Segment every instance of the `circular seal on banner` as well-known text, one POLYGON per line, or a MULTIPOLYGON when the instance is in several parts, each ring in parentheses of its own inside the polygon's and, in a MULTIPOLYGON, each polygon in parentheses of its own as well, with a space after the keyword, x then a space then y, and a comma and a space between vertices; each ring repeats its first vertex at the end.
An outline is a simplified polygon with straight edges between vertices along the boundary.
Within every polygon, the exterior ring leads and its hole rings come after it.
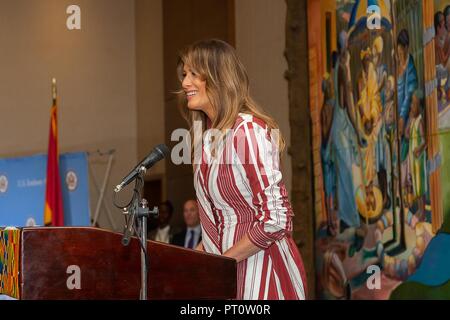
POLYGON ((73 191, 77 188, 78 180, 76 173, 73 171, 68 171, 66 175, 66 184, 69 191, 73 191))
POLYGON ((5 175, 1 175, 0 178, 0 193, 5 193, 7 191, 8 187, 8 180, 6 176, 5 175))

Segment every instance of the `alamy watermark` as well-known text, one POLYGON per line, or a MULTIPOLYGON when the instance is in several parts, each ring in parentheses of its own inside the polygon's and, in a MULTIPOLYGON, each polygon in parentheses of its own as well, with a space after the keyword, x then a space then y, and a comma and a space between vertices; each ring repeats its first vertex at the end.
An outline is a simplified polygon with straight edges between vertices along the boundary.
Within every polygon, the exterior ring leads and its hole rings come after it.
POLYGON ((371 30, 377 30, 381 29, 381 10, 379 6, 377 5, 371 5, 367 7, 367 12, 366 10, 367 16, 367 20, 366 24, 368 29, 371 30))
POLYGON ((71 5, 67 7, 66 12, 69 16, 67 17, 66 24, 68 30, 81 30, 81 8, 77 5, 71 5))
POLYGON ((370 275, 366 281, 366 285, 369 290, 380 290, 381 288, 381 270, 379 266, 377 265, 369 265, 367 269, 367 274, 371 274, 370 275))
POLYGON ((68 279, 67 277, 66 283, 67 289, 72 290, 77 289, 75 290, 80 290, 81 288, 81 268, 77 265, 71 265, 67 267, 66 273, 69 274, 68 279))
POLYGON ((244 125, 236 129, 219 130, 214 128, 203 131, 202 121, 194 121, 192 132, 183 128, 179 128, 173 131, 171 135, 171 141, 179 142, 172 148, 171 155, 171 160, 175 165, 188 164, 216 163, 223 164, 258 164, 263 157, 265 161, 272 161, 277 162, 279 159, 279 150, 280 133, 279 129, 271 129, 269 135, 266 130, 259 127, 250 127, 244 125), (203 151, 204 149, 209 151, 208 156, 205 157, 203 151))

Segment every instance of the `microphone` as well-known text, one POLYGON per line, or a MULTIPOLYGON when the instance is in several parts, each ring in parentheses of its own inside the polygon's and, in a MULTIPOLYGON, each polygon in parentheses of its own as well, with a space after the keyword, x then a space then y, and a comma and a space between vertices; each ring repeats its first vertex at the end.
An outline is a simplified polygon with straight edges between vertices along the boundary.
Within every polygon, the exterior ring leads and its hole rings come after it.
POLYGON ((147 157, 142 160, 128 175, 123 178, 121 183, 115 187, 114 191, 117 193, 123 189, 127 185, 134 180, 139 173, 148 169, 159 161, 168 156, 170 152, 167 146, 163 144, 160 144, 153 149, 147 156, 147 157))

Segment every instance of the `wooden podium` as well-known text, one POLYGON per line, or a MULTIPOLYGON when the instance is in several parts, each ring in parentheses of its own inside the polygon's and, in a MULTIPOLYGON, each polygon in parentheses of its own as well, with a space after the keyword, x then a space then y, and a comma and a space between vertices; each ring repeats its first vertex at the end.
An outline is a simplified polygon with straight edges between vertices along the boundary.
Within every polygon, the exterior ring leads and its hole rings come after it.
MULTIPOLYGON (((18 299, 139 299, 140 289, 140 244, 134 237, 127 248, 121 245, 122 234, 95 228, 46 228, 27 228, 11 230, 0 230, 0 294, 6 294, 18 299)), ((148 241, 149 270, 148 277, 148 299, 231 299, 236 297, 236 260, 152 241, 148 241)))

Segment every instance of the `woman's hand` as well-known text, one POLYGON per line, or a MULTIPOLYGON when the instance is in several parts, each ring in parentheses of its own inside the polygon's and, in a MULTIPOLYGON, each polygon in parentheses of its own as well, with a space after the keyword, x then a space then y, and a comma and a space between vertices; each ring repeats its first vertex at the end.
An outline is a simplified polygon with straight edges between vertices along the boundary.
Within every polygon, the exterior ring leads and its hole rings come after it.
POLYGON ((247 234, 246 235, 245 234, 241 240, 240 240, 233 246, 224 253, 223 256, 232 258, 239 262, 246 259, 251 256, 262 250, 262 249, 257 246, 251 242, 247 234))
POLYGON ((198 242, 200 243, 196 246, 195 250, 197 251, 201 251, 204 252, 204 250, 202 242, 198 242))

